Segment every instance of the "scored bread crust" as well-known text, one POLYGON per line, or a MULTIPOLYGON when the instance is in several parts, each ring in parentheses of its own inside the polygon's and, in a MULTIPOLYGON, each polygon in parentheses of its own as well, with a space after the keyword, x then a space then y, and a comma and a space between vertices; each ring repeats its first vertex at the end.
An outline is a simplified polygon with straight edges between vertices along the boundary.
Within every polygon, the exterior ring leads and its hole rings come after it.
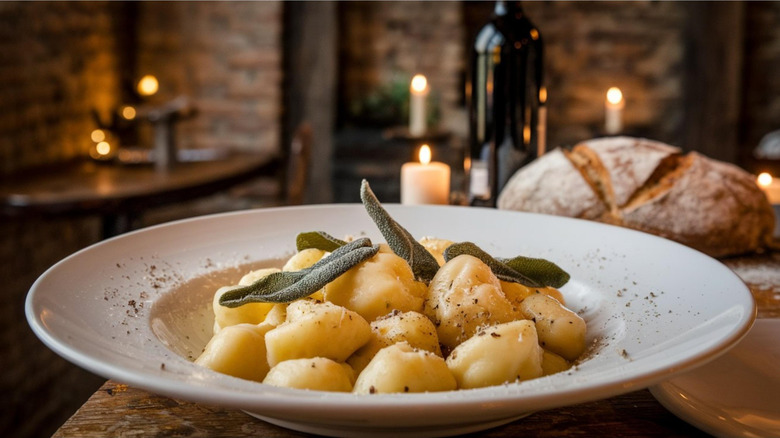
POLYGON ((571 162, 565 155, 563 149, 555 149, 542 156, 545 158, 535 160, 524 167, 522 173, 518 172, 513 175, 500 195, 498 201, 499 208, 511 210, 525 211, 588 219, 599 219, 608 212, 606 206, 571 162), (565 197, 550 195, 562 192, 570 194, 565 197))
POLYGON ((752 175, 733 165, 713 160, 695 152, 682 156, 680 149, 657 142, 627 137, 613 137, 580 143, 569 152, 557 148, 514 174, 498 198, 498 208, 551 214, 597 220, 647 232, 677 241, 715 257, 739 254, 761 249, 770 241, 774 226, 774 212, 765 195, 757 186, 752 175), (561 159, 569 161, 568 167, 561 159))

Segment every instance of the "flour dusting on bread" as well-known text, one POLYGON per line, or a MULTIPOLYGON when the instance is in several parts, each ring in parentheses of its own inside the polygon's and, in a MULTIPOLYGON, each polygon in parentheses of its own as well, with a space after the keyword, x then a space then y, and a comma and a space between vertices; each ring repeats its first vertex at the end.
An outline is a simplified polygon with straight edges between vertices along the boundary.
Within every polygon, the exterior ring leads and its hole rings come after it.
POLYGON ((762 191, 758 188, 752 175, 733 165, 713 160, 695 152, 685 155, 677 148, 653 141, 628 137, 613 137, 592 140, 576 145, 571 152, 556 149, 516 172, 498 198, 498 208, 583 218, 611 223, 651 233, 677 241, 716 257, 750 252, 762 249, 771 238, 775 222, 772 208, 762 191))

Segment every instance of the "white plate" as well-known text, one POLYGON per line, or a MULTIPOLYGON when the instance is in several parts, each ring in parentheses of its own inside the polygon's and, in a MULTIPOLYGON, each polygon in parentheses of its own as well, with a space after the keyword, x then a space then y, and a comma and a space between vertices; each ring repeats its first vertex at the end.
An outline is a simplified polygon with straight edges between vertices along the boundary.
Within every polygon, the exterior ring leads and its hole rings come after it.
POLYGON ((449 435, 479 430, 506 423, 536 411, 608 397, 650 386, 715 358, 743 337, 755 318, 755 304, 748 289, 735 274, 715 260, 679 244, 634 231, 581 220, 488 209, 444 206, 386 206, 392 216, 416 237, 434 236, 457 241, 472 241, 496 257, 525 255, 550 259, 568 271, 573 279, 562 288, 570 307, 579 312, 588 323, 588 341, 595 343, 589 357, 570 371, 521 383, 480 389, 425 394, 357 395, 275 388, 222 375, 200 367, 188 360, 199 353, 209 338, 213 321, 210 304, 214 290, 226 280, 216 280, 217 273, 253 262, 289 257, 293 252, 295 235, 302 231, 323 230, 335 236, 367 234, 375 243, 383 239, 361 204, 259 210, 210 216, 154 227, 113 238, 76 253, 52 267, 37 280, 27 297, 26 313, 33 330, 54 352, 97 374, 166 396, 242 409, 275 424, 302 431, 332 435, 387 434, 449 435))
POLYGON ((759 319, 744 339, 736 346, 721 357, 691 373, 687 373, 652 388, 651 392, 665 407, 687 422, 715 436, 728 437, 780 437, 780 320, 759 319))

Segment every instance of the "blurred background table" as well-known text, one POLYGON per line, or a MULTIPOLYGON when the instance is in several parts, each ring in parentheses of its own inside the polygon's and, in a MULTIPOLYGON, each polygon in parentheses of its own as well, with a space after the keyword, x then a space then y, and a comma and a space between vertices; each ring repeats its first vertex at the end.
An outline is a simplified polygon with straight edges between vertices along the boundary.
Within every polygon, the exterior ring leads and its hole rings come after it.
POLYGON ((165 171, 160 171, 150 164, 125 164, 105 163, 88 160, 78 160, 54 166, 32 170, 0 180, 0 213, 8 217, 44 217, 60 215, 73 215, 96 214, 101 216, 103 237, 110 237, 131 230, 138 215, 151 208, 171 204, 209 195, 257 177, 271 173, 278 164, 271 155, 233 152, 208 160, 177 163, 165 171))
MULTIPOLYGON (((281 428, 254 418, 239 410, 197 404, 156 395, 109 380, 53 435, 60 438, 78 437, 129 436, 232 437, 301 437, 310 435, 281 428)), ((623 395, 593 402, 539 412, 506 425, 471 435, 485 437, 555 436, 685 437, 709 436, 679 419, 660 404, 647 389, 640 389, 623 395)), ((775 251, 762 254, 731 258, 721 261, 744 280, 757 300, 759 318, 780 318, 780 252, 775 251)))

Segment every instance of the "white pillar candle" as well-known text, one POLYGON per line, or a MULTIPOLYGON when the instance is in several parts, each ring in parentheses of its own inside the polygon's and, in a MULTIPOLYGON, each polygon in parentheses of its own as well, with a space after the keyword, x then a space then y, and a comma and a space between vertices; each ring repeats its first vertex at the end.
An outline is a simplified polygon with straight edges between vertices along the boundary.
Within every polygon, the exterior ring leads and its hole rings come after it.
POLYGON ((423 145, 419 151, 420 162, 410 162, 403 164, 401 171, 401 203, 407 205, 434 204, 449 204, 450 188, 450 166, 440 162, 431 162, 431 153, 429 145, 423 145))
POLYGON ((625 104, 621 90, 616 87, 612 87, 607 91, 605 103, 605 132, 610 135, 618 134, 623 129, 622 118, 622 114, 625 104))
POLYGON ((420 136, 424 134, 426 130, 426 102, 429 89, 425 76, 418 74, 413 77, 410 87, 410 101, 409 114, 410 118, 409 131, 411 136, 420 136))

